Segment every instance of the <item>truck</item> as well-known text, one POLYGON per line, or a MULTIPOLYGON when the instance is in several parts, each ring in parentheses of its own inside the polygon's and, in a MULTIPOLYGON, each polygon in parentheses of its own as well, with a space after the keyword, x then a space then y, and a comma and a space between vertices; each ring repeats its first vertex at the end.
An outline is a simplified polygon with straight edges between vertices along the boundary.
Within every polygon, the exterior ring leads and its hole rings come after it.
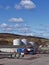
POLYGON ((25 54, 31 54, 31 55, 35 54, 34 48, 30 47, 22 46, 0 46, 0 57, 4 57, 13 58, 17 58, 17 59, 21 57, 24 57, 25 54))
POLYGON ((24 48, 24 46, 0 46, 0 58, 4 57, 13 58, 18 58, 16 59, 20 58, 21 54, 21 52, 16 51, 20 48, 24 48))

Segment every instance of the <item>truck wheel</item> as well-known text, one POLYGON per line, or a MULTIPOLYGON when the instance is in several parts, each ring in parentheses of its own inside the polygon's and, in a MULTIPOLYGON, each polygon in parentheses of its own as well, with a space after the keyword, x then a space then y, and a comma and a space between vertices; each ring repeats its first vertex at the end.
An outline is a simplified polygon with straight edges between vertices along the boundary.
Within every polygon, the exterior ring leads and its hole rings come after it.
POLYGON ((15 54, 13 54, 12 53, 11 58, 15 58, 15 54))

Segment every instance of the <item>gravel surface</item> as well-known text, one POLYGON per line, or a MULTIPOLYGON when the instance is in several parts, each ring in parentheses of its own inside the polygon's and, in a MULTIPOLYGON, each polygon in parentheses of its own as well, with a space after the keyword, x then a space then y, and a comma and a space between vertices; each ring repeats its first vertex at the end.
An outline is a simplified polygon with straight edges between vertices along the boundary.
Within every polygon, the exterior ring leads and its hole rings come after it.
POLYGON ((49 54, 39 54, 35 55, 25 55, 25 57, 23 58, 17 59, 5 58, 0 59, 0 65, 49 65, 49 54))

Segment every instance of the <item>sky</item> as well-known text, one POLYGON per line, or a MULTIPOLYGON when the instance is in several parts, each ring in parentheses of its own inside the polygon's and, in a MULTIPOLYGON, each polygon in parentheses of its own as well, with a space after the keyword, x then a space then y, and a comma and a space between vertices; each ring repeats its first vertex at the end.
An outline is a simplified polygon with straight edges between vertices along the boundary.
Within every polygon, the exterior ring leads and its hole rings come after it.
POLYGON ((16 34, 27 35, 36 36, 40 37, 49 38, 49 0, 0 0, 0 33, 11 33, 16 34))

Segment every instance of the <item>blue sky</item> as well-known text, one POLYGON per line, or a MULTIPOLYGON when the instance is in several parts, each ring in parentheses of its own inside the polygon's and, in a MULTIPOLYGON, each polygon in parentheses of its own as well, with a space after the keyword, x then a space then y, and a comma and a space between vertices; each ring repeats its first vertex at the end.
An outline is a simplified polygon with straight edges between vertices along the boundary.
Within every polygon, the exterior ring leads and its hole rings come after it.
POLYGON ((39 36, 40 37, 49 38, 49 0, 0 0, 0 33, 12 33, 26 35, 39 36))

